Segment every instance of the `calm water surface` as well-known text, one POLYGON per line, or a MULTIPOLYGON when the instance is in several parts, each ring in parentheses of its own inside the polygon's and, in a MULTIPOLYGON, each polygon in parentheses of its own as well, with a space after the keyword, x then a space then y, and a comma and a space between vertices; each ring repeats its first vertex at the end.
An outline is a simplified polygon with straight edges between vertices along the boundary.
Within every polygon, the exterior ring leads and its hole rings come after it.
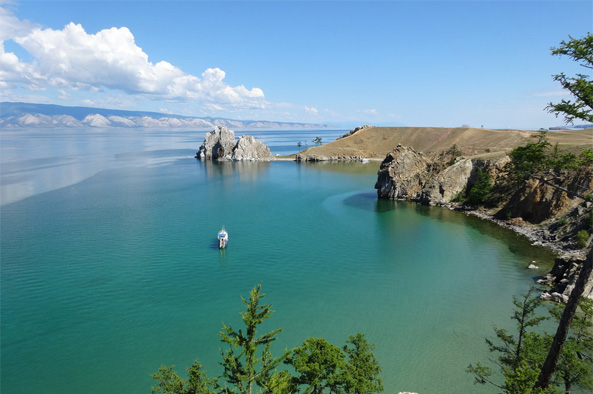
MULTIPOLYGON (((1 131, 1 373, 2 393, 150 393, 151 374, 162 364, 175 364, 181 372, 198 357, 212 377, 220 373, 218 333, 223 322, 240 327, 241 298, 260 282, 276 312, 264 328, 285 327, 274 350, 299 346, 308 336, 321 336, 341 347, 349 335, 360 331, 377 346, 375 353, 382 367, 385 392, 454 393, 492 392, 477 386, 464 371, 468 364, 488 357, 483 337, 492 336, 492 325, 510 327, 511 297, 527 290, 534 275, 540 275, 551 265, 553 256, 516 235, 470 217, 437 208, 377 200, 373 188, 378 164, 220 163, 202 162, 192 159, 206 132, 114 130, 104 131, 1 131), (215 236, 223 224, 230 233, 229 247, 223 253, 216 248, 215 236), (533 259, 543 268, 536 272, 525 269, 533 259)), ((320 136, 328 142, 344 131, 251 132, 272 147, 273 154, 295 153, 297 142, 320 136)))

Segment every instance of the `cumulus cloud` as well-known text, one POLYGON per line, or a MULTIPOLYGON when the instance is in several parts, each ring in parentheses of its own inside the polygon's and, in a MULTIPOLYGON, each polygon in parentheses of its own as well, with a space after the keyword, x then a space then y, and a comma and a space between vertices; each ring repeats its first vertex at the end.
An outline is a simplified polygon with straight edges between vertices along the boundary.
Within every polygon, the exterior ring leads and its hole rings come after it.
POLYGON ((136 43, 132 32, 126 27, 105 29, 93 34, 88 34, 80 24, 70 23, 61 30, 45 29, 17 18, 4 8, 0 8, 0 87, 10 88, 22 86, 32 90, 51 87, 59 89, 64 97, 65 91, 93 91, 114 90, 147 97, 177 101, 198 101, 212 109, 263 108, 267 105, 263 91, 258 88, 248 89, 242 85, 232 87, 224 81, 226 73, 218 68, 208 68, 199 77, 187 73, 166 61, 151 63, 147 54, 136 43), (5 51, 3 43, 8 40, 16 42, 36 60, 32 63, 22 62, 15 53, 5 51))
POLYGON ((307 113, 314 114, 318 114, 318 112, 319 112, 317 108, 305 106, 304 109, 307 113))
POLYGON ((0 7, 0 89, 7 90, 21 85, 33 91, 37 91, 42 90, 42 77, 33 65, 23 62, 12 52, 6 52, 4 42, 10 39, 24 35, 36 26, 26 21, 22 21, 15 17, 11 12, 4 8, 0 7))
POLYGON ((378 113, 376 109, 366 109, 368 110, 363 110, 362 112, 369 115, 378 115, 378 113))

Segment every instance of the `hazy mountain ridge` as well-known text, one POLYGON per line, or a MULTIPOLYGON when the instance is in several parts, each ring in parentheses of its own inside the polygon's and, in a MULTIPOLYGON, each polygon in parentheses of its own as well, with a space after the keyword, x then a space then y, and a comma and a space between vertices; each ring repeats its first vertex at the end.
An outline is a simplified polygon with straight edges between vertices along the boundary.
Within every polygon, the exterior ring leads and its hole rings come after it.
POLYGON ((88 127, 105 128, 179 128, 212 129, 216 126, 225 126, 236 129, 321 129, 334 127, 324 124, 318 124, 228 119, 224 118, 200 117, 194 117, 143 111, 133 111, 86 107, 71 107, 48 104, 1 102, 0 107, 0 128, 84 128, 88 127))

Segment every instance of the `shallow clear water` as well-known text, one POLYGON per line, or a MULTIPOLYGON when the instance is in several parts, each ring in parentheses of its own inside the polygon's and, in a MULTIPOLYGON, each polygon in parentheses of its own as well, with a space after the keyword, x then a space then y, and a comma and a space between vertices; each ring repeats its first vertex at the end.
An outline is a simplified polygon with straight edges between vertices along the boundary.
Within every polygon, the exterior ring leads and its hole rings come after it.
MULTIPOLYGON (((469 363, 487 359, 484 337, 492 335, 492 325, 510 326, 511 296, 528 290, 533 276, 544 273, 554 256, 510 232, 470 217, 438 208, 376 199, 373 188, 378 164, 312 164, 289 162, 253 163, 210 163, 192 159, 205 133, 181 131, 2 131, 1 281, 1 373, 3 393, 150 393, 151 374, 162 364, 175 364, 181 372, 198 357, 212 376, 220 374, 218 333, 223 322, 239 327, 243 298, 259 282, 276 312, 265 328, 285 327, 274 350, 299 346, 308 336, 321 336, 341 347, 349 335, 361 331, 376 348, 386 392, 455 393, 491 392, 473 385, 473 379, 463 371, 469 363), (221 252, 216 247, 216 234, 223 224, 229 232, 229 247, 221 252), (525 268, 534 259, 542 267, 537 273, 525 268)), ((295 153, 297 141, 322 136, 326 142, 343 132, 283 132, 252 132, 272 146, 273 153, 295 153)))

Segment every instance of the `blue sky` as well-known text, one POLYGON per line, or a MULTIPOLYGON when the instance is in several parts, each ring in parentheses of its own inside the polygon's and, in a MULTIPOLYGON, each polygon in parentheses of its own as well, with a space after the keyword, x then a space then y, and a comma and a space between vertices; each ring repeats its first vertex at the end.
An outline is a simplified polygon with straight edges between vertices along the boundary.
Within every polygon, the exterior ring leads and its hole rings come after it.
POLYGON ((0 101, 19 101, 167 112, 184 115, 335 124, 340 125, 360 124, 456 127, 465 124, 476 127, 537 129, 564 123, 543 110, 547 103, 569 97, 550 76, 562 71, 568 74, 587 71, 568 59, 550 56, 550 48, 571 37, 582 37, 593 30, 593 1, 572 1, 144 1, 0 1, 0 101))

